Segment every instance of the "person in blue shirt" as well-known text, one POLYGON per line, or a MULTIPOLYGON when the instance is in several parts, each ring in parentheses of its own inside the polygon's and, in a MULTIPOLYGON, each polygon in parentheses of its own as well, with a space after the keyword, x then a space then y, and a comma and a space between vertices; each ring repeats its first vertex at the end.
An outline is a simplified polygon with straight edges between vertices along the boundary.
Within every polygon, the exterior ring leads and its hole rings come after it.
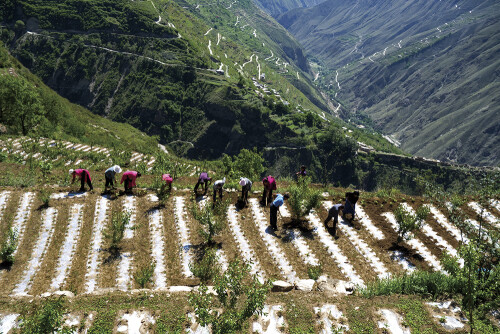
POLYGON ((275 199, 270 206, 270 224, 274 231, 278 230, 277 229, 277 214, 280 206, 284 204, 284 201, 288 199, 289 198, 289 194, 281 195, 283 194, 277 194, 275 199))
POLYGON ((325 226, 332 229, 333 231, 333 235, 335 238, 336 234, 336 229, 338 222, 338 218, 339 212, 344 210, 344 205, 340 204, 335 204, 329 209, 328 214, 328 216, 324 222, 325 226), (333 218, 333 225, 331 228, 328 224, 333 218))

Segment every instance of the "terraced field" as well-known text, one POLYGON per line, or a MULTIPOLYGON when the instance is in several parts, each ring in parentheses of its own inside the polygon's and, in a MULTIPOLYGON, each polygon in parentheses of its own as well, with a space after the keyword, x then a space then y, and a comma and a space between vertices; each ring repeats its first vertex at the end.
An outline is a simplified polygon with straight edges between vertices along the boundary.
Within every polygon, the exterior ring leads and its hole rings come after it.
MULTIPOLYGON (((0 192, 0 235, 4 236, 10 223, 17 232, 19 239, 14 266, 0 271, 0 332, 7 333, 18 325, 19 312, 15 302, 53 294, 64 294, 74 301, 107 298, 126 298, 132 296, 150 296, 156 298, 181 298, 200 282, 192 274, 189 265, 202 238, 197 233, 200 226, 192 217, 190 206, 207 204, 208 198, 194 198, 190 190, 175 190, 165 207, 159 206, 155 195, 147 194, 140 196, 124 195, 113 198, 95 193, 80 193, 54 192, 49 207, 43 207, 38 190, 32 189, 2 188, 0 192), (131 216, 120 254, 116 256, 109 251, 109 242, 103 233, 110 226, 112 213, 122 211, 129 212, 131 216), (148 290, 140 289, 133 275, 150 263, 156 264, 152 283, 148 290)), ((280 211, 277 233, 269 228, 269 209, 260 206, 254 193, 247 208, 239 210, 231 203, 227 213, 227 226, 218 238, 221 263, 224 268, 230 260, 238 258, 251 263, 251 271, 262 278, 271 278, 280 282, 282 289, 295 291, 271 293, 266 315, 249 324, 249 330, 262 333, 286 331, 288 313, 281 310, 289 296, 310 300, 311 311, 317 316, 316 330, 332 334, 332 328, 348 328, 352 320, 345 314, 347 306, 336 305, 337 298, 368 282, 414 269, 442 271, 439 259, 445 251, 454 255, 460 243, 468 241, 466 237, 443 216, 444 208, 424 203, 418 198, 401 200, 411 211, 421 205, 430 205, 431 212, 424 228, 409 241, 396 248, 395 222, 393 212, 399 202, 363 197, 357 208, 357 218, 352 225, 340 220, 337 239, 332 237, 330 229, 322 223, 327 215, 327 208, 338 199, 325 193, 322 207, 308 216, 309 229, 285 228, 290 221, 289 209, 285 206, 280 211), (317 291, 330 279, 335 279, 337 292, 328 295, 317 291), (308 277, 308 268, 322 266, 322 277, 315 281, 308 277)), ((114 332, 142 333, 154 330, 159 313, 151 308, 125 305, 116 315, 114 332)), ((484 217, 483 228, 499 229, 500 204, 493 199, 488 210, 473 201, 462 208, 473 226, 478 226, 478 215, 484 217)), ((371 314, 393 333, 406 333, 401 316, 392 309, 382 307, 371 314)), ((77 325, 77 332, 86 332, 100 315, 79 310, 66 316, 66 323, 77 325)), ((190 320, 184 324, 188 333, 209 332, 190 320)), ((463 326, 459 315, 451 314, 443 324, 458 322, 463 326)), ((452 304, 436 304, 428 307, 457 310, 452 304)), ((236 190, 229 190, 225 195, 235 204, 237 195, 236 190)), ((194 319, 187 306, 181 306, 190 319, 194 319)))

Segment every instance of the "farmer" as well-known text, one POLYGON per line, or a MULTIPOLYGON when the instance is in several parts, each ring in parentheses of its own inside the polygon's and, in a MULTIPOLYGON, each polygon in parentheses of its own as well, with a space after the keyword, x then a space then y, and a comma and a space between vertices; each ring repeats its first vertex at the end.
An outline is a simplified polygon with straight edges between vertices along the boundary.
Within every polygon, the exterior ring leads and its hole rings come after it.
POLYGON ((170 174, 167 173, 162 175, 162 180, 166 181, 165 182, 165 183, 162 187, 162 193, 167 185, 169 187, 169 191, 170 193, 172 189, 172 185, 173 179, 170 174))
POLYGON ((343 212, 343 218, 351 223, 355 216, 355 205, 359 198, 359 191, 355 191, 353 192, 347 192, 345 196, 346 196, 345 201, 343 212))
POLYGON ((296 173, 297 179, 302 176, 306 176, 307 172, 306 171, 306 167, 307 166, 303 165, 302 164, 301 169, 300 171, 296 173))
POLYGON ((288 194, 283 195, 281 194, 277 194, 275 199, 270 206, 270 224, 273 230, 276 231, 277 229, 277 214, 279 210, 279 207, 284 204, 284 200, 288 200, 289 196, 288 194))
POLYGON ((122 172, 120 166, 116 165, 109 168, 105 171, 105 189, 106 191, 109 185, 112 189, 115 189, 114 185, 116 184, 116 174, 122 172))
POLYGON ((252 185, 252 182, 247 178, 241 177, 239 183, 242 187, 242 200, 246 205, 248 202, 248 194, 251 189, 252 185))
POLYGON ((125 192, 129 194, 132 190, 132 188, 137 186, 136 183, 136 178, 142 176, 140 172, 134 171, 128 171, 123 173, 120 184, 124 183, 125 192))
POLYGON ((335 204, 329 209, 328 214, 328 216, 324 222, 325 226, 329 226, 328 227, 333 229, 333 235, 335 238, 336 234, 336 229, 338 221, 338 217, 340 210, 344 211, 344 205, 340 204, 335 204), (328 225, 329 221, 333 219, 333 226, 331 227, 328 225))
POLYGON ((194 188, 194 191, 196 195, 197 193, 198 187, 203 184, 204 186, 204 195, 206 195, 208 189, 208 185, 211 183, 211 179, 206 172, 202 172, 199 177, 198 181, 194 188))
POLYGON ((222 202, 223 188, 224 185, 226 180, 225 177, 221 180, 216 180, 213 186, 213 205, 215 205, 216 201, 216 193, 219 192, 219 197, 222 202))
POLYGON ((75 169, 77 170, 70 169, 68 174, 72 175, 72 183, 71 181, 72 185, 75 181, 76 176, 80 177, 81 182, 81 186, 79 190, 80 192, 84 192, 85 190, 85 183, 87 183, 89 187, 90 191, 92 191, 93 187, 91 182, 91 178, 88 170, 84 169, 75 169))
POLYGON ((265 206, 272 201, 272 192, 277 189, 276 182, 275 178, 273 176, 269 175, 263 179, 264 190, 263 193, 262 202, 265 206))

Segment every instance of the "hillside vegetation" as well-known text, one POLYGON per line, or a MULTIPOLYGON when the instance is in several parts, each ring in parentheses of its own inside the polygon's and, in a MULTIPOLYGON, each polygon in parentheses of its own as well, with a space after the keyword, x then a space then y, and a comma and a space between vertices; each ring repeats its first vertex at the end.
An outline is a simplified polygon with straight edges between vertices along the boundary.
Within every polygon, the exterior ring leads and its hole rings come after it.
POLYGON ((392 135, 401 142, 401 148, 412 154, 475 165, 499 165, 499 104, 497 100, 498 73, 499 17, 499 3, 494 1, 424 2, 419 1, 391 2, 359 1, 353 4, 342 1, 330 0, 312 8, 291 10, 278 19, 305 47, 312 60, 314 70, 318 75, 318 84, 333 97, 339 100, 344 107, 342 117, 363 122, 386 134, 392 135))
POLYGON ((311 7, 319 4, 325 0, 277 0, 273 1, 259 0, 254 0, 257 4, 274 17, 276 17, 290 10, 297 8, 302 8, 311 7))
POLYGON ((128 149, 151 153, 157 151, 157 141, 129 125, 113 122, 107 119, 97 116, 80 106, 71 103, 46 86, 40 79, 31 73, 15 59, 9 55, 7 49, 0 43, 0 122, 4 127, 3 132, 12 135, 29 135, 35 137, 41 137, 85 143, 91 145, 104 145, 111 148, 128 149))

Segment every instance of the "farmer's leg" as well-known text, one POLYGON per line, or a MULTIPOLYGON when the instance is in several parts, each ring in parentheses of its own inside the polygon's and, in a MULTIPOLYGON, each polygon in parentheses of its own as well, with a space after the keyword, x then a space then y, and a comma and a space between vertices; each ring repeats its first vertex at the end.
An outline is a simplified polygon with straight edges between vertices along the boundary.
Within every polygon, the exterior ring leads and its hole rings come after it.
POLYGON ((85 175, 82 175, 81 180, 81 186, 79 191, 83 191, 81 192, 85 191, 85 175))
POLYGON ((276 207, 273 205, 271 205, 270 208, 270 223, 271 227, 275 230, 277 229, 277 215, 278 207, 276 207))
POLYGON ((194 192, 196 193, 200 185, 200 180, 198 180, 194 188, 194 192))
POLYGON ((213 194, 213 204, 215 204, 216 200, 216 195, 217 191, 218 190, 214 189, 213 194))
POLYGON ((273 189, 269 190, 268 195, 268 203, 272 203, 272 194, 273 190, 271 190, 273 189))
POLYGON ((222 201, 223 193, 223 189, 222 186, 219 190, 219 196, 221 201, 222 201))
POLYGON ((87 183, 91 192, 93 190, 93 188, 90 177, 87 178, 87 183))

